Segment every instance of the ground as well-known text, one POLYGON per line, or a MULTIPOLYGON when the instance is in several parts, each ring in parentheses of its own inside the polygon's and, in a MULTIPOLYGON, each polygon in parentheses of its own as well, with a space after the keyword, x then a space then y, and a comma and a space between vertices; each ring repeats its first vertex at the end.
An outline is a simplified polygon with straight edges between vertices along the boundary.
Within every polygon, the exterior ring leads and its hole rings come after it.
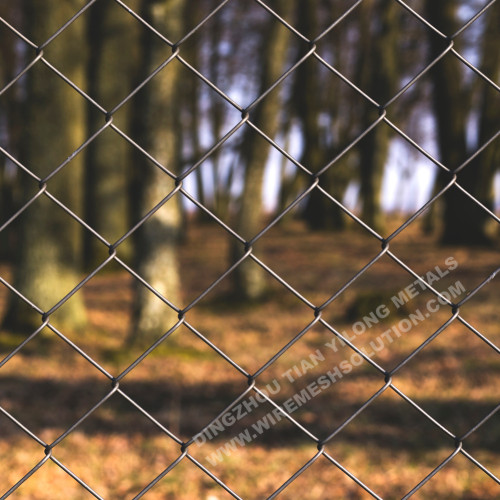
MULTIPOLYGON (((461 306, 456 317, 451 307, 437 303, 396 260, 434 281, 435 290, 456 292, 455 304, 464 299, 500 266, 498 248, 442 248, 412 225, 396 237, 374 264, 317 314, 313 308, 324 304, 383 249, 378 241, 359 229, 338 234, 309 232, 298 222, 268 230, 257 246, 257 256, 305 300, 301 299, 271 276, 268 297, 259 303, 243 305, 232 300, 229 276, 197 302, 202 292, 228 268, 227 235, 218 225, 192 225, 181 248, 181 273, 185 307, 191 304, 184 321, 157 349, 127 372, 142 353, 140 343, 128 345, 133 278, 123 269, 105 269, 82 288, 90 321, 84 332, 55 331, 45 328, 0 368, 0 406, 45 443, 53 443, 113 390, 112 376, 119 378, 119 389, 52 449, 53 457, 105 499, 132 498, 181 455, 181 447, 130 402, 136 403, 181 441, 187 442, 249 387, 247 374, 257 374, 256 387, 269 392, 275 404, 290 405, 295 423, 275 417, 275 424, 241 447, 231 440, 264 419, 275 409, 267 402, 238 419, 244 405, 232 410, 233 420, 213 439, 200 439, 189 447, 187 456, 144 496, 149 499, 214 500, 232 497, 194 463, 204 466, 243 499, 265 499, 318 453, 312 436, 325 440, 359 409, 363 410, 326 443, 323 454, 279 495, 280 499, 350 499, 372 497, 338 467, 342 467, 382 498, 402 498, 457 449, 455 437, 463 437, 463 448, 413 498, 500 499, 500 485, 473 463, 473 459, 500 478, 500 411, 487 418, 500 404, 500 347, 499 276, 483 286, 461 306), (351 347, 336 340, 333 329, 348 338, 374 362, 363 360, 351 347), (302 331, 302 335, 280 357, 272 358, 302 331), (317 391, 306 401, 297 403, 296 395, 317 391), (409 356, 437 331, 430 344, 409 356), (327 372, 336 373, 335 383, 324 378, 327 372), (380 390, 380 394, 368 406, 362 406, 380 390), (392 374, 389 386, 383 372, 392 374), (86 354, 82 357, 71 342, 86 354)), ((43 446, 0 413, 0 494, 8 490, 45 456, 43 446)), ((93 496, 50 459, 11 496, 20 499, 85 499, 93 496)), ((3 330, 0 334, 0 360, 26 338, 3 330)), ((0 284, 0 315, 10 292, 0 284)), ((3 264, 0 275, 8 280, 12 272, 3 264)), ((242 402, 257 394, 251 389, 242 402)))

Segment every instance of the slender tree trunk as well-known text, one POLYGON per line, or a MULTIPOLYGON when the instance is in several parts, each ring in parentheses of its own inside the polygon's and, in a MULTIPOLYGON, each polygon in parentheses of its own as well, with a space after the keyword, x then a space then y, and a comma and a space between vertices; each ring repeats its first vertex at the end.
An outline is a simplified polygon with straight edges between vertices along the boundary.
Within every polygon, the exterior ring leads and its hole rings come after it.
MULTIPOLYGON (((500 52, 498 48, 498 26, 500 26, 500 5, 497 1, 485 14, 487 16, 482 38, 481 51, 481 62, 480 69, 494 81, 498 81, 500 77, 500 52)), ((474 168, 478 173, 476 197, 490 210, 494 210, 494 177, 500 166, 500 147, 497 139, 496 143, 492 144, 476 158, 474 168)), ((500 128, 500 109, 497 91, 490 84, 485 84, 481 87, 479 110, 478 148, 487 142, 500 128)), ((477 223, 482 233, 487 234, 487 227, 492 218, 483 210, 478 208, 477 217, 477 223)))
MULTIPOLYGON (((115 132, 108 127, 85 149, 85 221, 100 234, 112 243, 121 237, 127 230, 129 221, 124 215, 128 213, 127 200, 127 186, 129 166, 129 145, 115 132)), ((106 109, 111 110, 132 88, 132 75, 137 65, 138 54, 122 48, 125 40, 137 38, 137 22, 129 15, 117 16, 117 7, 108 2, 98 2, 89 10, 87 24, 87 41, 89 48, 89 58, 87 68, 90 95, 106 109)), ((84 250, 85 268, 92 269, 102 261, 103 245, 90 233, 85 233, 84 250)), ((104 123, 104 118, 101 113, 93 112, 88 115, 88 135, 94 134, 104 123)), ((129 107, 125 106, 113 118, 113 123, 126 132, 129 121, 128 111, 129 107)), ((126 241, 120 247, 120 257, 128 257, 130 252, 130 244, 126 241)))
MULTIPOLYGON (((301 161, 305 166, 314 172, 321 170, 337 155, 348 130, 352 124, 352 113, 341 113, 342 83, 312 57, 298 68, 294 85, 293 102, 299 120, 302 125, 302 133, 304 145, 301 161), (331 121, 329 125, 322 124, 326 117, 331 121)), ((308 227, 318 230, 343 230, 346 225, 345 213, 319 190, 313 190, 308 197, 303 215, 308 227)), ((337 200, 341 202, 352 174, 347 165, 345 158, 341 158, 320 176, 320 186, 337 200)), ((321 1, 315 0, 311 2, 299 2, 297 26, 300 32, 312 40, 319 34, 319 20, 322 13, 321 1)), ((345 41, 334 31, 329 36, 330 44, 329 49, 337 67, 342 67, 346 61, 345 41)), ((339 16, 341 12, 339 8, 333 4, 328 6, 329 13, 334 17, 339 16)))
MULTIPOLYGON (((177 103, 179 96, 179 63, 173 61, 156 75, 136 97, 133 123, 134 135, 140 145, 164 166, 174 173, 177 169, 180 161, 180 141, 177 103)), ((180 305, 180 282, 177 255, 177 245, 180 235, 182 218, 180 199, 178 195, 170 200, 135 233, 136 270, 149 284, 175 305, 180 305)), ((144 286, 138 282, 136 288, 136 296, 131 341, 149 344, 171 328, 177 319, 177 312, 158 299, 144 286)), ((169 192, 175 188, 173 180, 145 158, 141 153, 137 152, 134 163, 136 175, 132 188, 135 198, 136 220, 145 214, 169 192)), ((181 0, 167 0, 161 1, 143 0, 141 15, 171 39, 179 37, 182 31, 181 0)), ((142 41, 143 74, 150 74, 166 53, 150 32, 146 32, 142 41)))
MULTIPOLYGON (((23 215, 20 221, 20 237, 14 274, 14 286, 44 312, 51 308, 78 283, 82 236, 80 226, 43 194, 23 215)), ((84 141, 84 105, 81 97, 40 62, 26 74, 26 96, 23 113, 24 130, 23 135, 22 163, 42 178, 49 174, 84 141)), ((56 0, 26 0, 24 4, 26 21, 26 33, 31 40, 42 43, 75 13, 70 3, 56 0)), ((64 67, 65 75, 78 85, 82 85, 84 62, 79 41, 83 35, 80 24, 74 24, 71 39, 59 44, 56 38, 47 49, 52 63, 57 67, 64 67)), ((47 182, 47 190, 62 202, 78 212, 82 204, 82 157, 78 154, 66 167, 47 182)), ((41 316, 19 300, 13 298, 9 305, 5 322, 6 327, 14 330, 33 329, 41 324, 41 316)), ((76 294, 51 317, 57 326, 62 325, 68 328, 79 328, 85 321, 85 312, 81 294, 76 294)), ((32 192, 37 183, 23 174, 22 179, 24 192, 32 192)))
MULTIPOLYGON (((469 107, 463 104, 468 102, 460 87, 463 77, 461 73, 461 64, 452 54, 448 54, 430 71, 434 88, 433 97, 433 107, 438 129, 438 142, 441 162, 451 170, 457 169, 467 157, 466 134, 469 107)), ((444 204, 442 242, 446 244, 464 244, 468 245, 483 244, 489 241, 485 233, 481 209, 467 199, 465 195, 457 188, 453 186, 443 196, 444 204)), ((426 14, 429 21, 445 34, 453 34, 458 27, 456 2, 449 0, 434 2, 429 0, 426 3, 426 14)), ((458 183, 473 195, 478 195, 480 182, 479 177, 484 165, 474 162, 458 172, 458 183)), ((430 39, 430 46, 433 58, 445 48, 444 42, 433 35, 430 39)), ((439 181, 442 186, 450 177, 450 174, 441 173, 439 181)))
MULTIPOLYGON (((362 37, 358 71, 361 88, 365 90, 367 94, 382 105, 386 103, 395 92, 397 85, 397 66, 396 57, 398 28, 396 16, 397 4, 391 0, 369 0, 360 5, 361 27, 362 37)), ((362 201, 362 209, 361 218, 371 227, 381 234, 384 230, 384 224, 381 206, 381 191, 382 179, 387 158, 390 138, 390 129, 384 123, 380 123, 360 142, 360 194, 362 201)), ((366 103, 365 116, 368 123, 373 123, 378 117, 377 110, 373 110, 373 105, 366 103)))
MULTIPOLYGON (((360 157, 359 161, 360 169, 360 197, 362 201, 361 219, 365 222, 372 228, 379 233, 383 233, 385 226, 381 206, 381 197, 382 181, 385 165, 387 160, 389 145, 389 132, 384 124, 380 124, 365 137, 360 152, 360 157)), ((375 121, 377 117, 377 113, 366 113, 375 121)))
MULTIPOLYGON (((296 71, 293 99, 299 119, 302 125, 302 133, 304 145, 301 161, 310 171, 317 172, 327 163, 326 146, 322 141, 320 114, 325 111, 325 102, 319 75, 320 66, 314 58, 310 58, 301 65, 296 71)), ((318 190, 314 190, 309 196, 305 208, 304 217, 309 227, 313 229, 335 229, 342 227, 342 218, 335 215, 339 215, 334 204, 318 190)), ((297 8, 298 17, 297 24, 299 31, 312 40, 317 34, 318 28, 319 0, 313 0, 309 2, 299 2, 297 8)), ((330 169, 320 177, 320 185, 332 194, 329 190, 336 187, 334 170, 330 169)), ((334 89, 330 88, 330 92, 336 93, 334 89)))
MULTIPOLYGON (((213 188, 211 203, 209 207, 213 212, 217 216, 223 220, 227 220, 229 216, 229 207, 231 198, 230 193, 231 184, 222 179, 221 170, 221 148, 218 148, 210 157, 213 188)), ((220 80, 225 77, 231 77, 232 75, 224 74, 224 67, 220 51, 220 39, 225 36, 224 31, 224 23, 220 16, 215 16, 213 27, 208 33, 206 42, 210 47, 210 53, 205 70, 209 80, 220 86, 220 80)), ((223 136, 225 105, 218 95, 210 94, 210 101, 209 110, 206 117, 214 143, 223 136)), ((231 173, 229 173, 228 180, 231 181, 231 173)))
MULTIPOLYGON (((200 127, 202 123, 200 109, 200 80, 193 75, 186 79, 182 87, 183 111, 183 126, 182 130, 184 135, 187 140, 183 142, 188 151, 187 157, 190 164, 196 163, 202 155, 200 141, 200 127)), ((202 41, 195 37, 189 44, 183 54, 194 68, 200 68, 200 64, 202 59, 202 41)), ((194 174, 196 182, 197 199, 204 206, 206 206, 205 185, 202 172, 207 168, 207 162, 197 167, 194 174)), ((183 15, 185 25, 189 22, 196 25, 201 19, 202 15, 199 4, 192 4, 185 2, 183 15)), ((201 220, 205 219, 205 212, 200 212, 201 220)))
MULTIPOLYGON (((19 156, 21 127, 20 118, 21 114, 20 110, 21 98, 22 93, 19 85, 15 85, 4 94, 0 103, 0 122, 2 129, 0 133, 5 134, 1 136, 2 146, 15 157, 19 156)), ((8 162, 4 160, 0 166, 0 227, 15 211, 20 199, 20 175, 16 175, 13 170, 8 169, 8 162)), ((22 57, 16 49, 15 40, 8 30, 0 30, 0 47, 2 47, 2 57, 0 67, 0 88, 9 83, 16 75, 22 57)), ((13 225, 0 232, 0 260, 12 262, 15 255, 16 241, 15 226, 13 225)), ((17 23, 22 24, 22 9, 19 3, 0 4, 0 16, 9 19, 15 19, 17 23)))
MULTIPOLYGON (((287 160, 284 156, 280 157, 279 165, 280 177, 276 213, 282 213, 298 195, 304 184, 302 177, 296 169, 291 175, 287 171, 287 160)), ((287 139, 284 145, 284 150, 289 152, 291 144, 290 129, 282 131, 287 139)), ((294 214, 289 214, 280 219, 280 224, 285 225, 294 217, 294 214)))
MULTIPOLYGON (((0 225, 4 224, 7 219, 14 213, 14 184, 13 179, 8 176, 5 166, 0 166, 0 225)), ((0 233, 0 261, 6 261, 10 262, 13 258, 13 242, 8 230, 5 230, 0 233)))
MULTIPOLYGON (((257 234, 263 221, 263 183, 265 168, 269 155, 269 147, 260 136, 249 127, 245 132, 240 152, 241 158, 245 166, 244 183, 236 226, 236 231, 248 241, 257 234)), ((273 21, 262 40, 262 68, 260 90, 260 94, 266 91, 281 75, 284 71, 287 57, 287 43, 289 34, 280 23, 273 21)), ((266 290, 265 281, 265 272, 250 259, 246 259, 236 269, 233 273, 234 287, 236 294, 245 299, 256 300, 262 298, 266 290)), ((277 134, 280 123, 280 114, 282 103, 278 92, 274 91, 270 94, 251 111, 250 118, 255 125, 263 128, 271 138, 277 134)), ((243 255, 244 250, 241 244, 231 239, 231 258, 233 262, 243 255)), ((286 0, 279 0, 280 6, 283 10, 277 9, 282 13, 287 7, 286 0)))

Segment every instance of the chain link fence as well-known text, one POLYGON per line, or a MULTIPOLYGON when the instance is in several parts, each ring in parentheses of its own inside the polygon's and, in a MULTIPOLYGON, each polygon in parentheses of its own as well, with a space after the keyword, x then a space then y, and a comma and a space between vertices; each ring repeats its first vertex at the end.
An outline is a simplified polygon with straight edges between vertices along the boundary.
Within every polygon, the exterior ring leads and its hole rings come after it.
POLYGON ((193 28, 176 41, 169 40, 166 33, 160 33, 122 0, 114 0, 124 11, 156 36, 158 41, 171 50, 171 54, 123 100, 112 110, 105 109, 46 59, 45 51, 99 0, 91 0, 39 47, 8 21, 0 18, 3 28, 11 31, 32 58, 14 79, 3 85, 0 96, 18 82, 36 65, 44 65, 104 117, 102 128, 89 138, 62 164, 54 167, 50 175, 40 178, 2 147, 1 152, 21 171, 30 176, 37 191, 17 212, 1 223, 0 233, 13 223, 40 197, 46 197, 109 248, 110 256, 58 302, 45 311, 29 300, 5 278, 0 276, 0 281, 5 288, 40 314, 41 326, 10 352, 0 363, 0 369, 14 357, 45 328, 49 329, 109 380, 109 389, 106 395, 52 442, 45 442, 21 421, 0 405, 0 412, 39 446, 43 456, 37 464, 6 491, 1 498, 15 497, 18 488, 48 462, 52 462, 96 499, 102 496, 57 458, 57 447, 113 395, 118 395, 138 409, 166 439, 176 442, 179 456, 133 498, 141 498, 167 476, 175 475, 178 465, 188 460, 235 499, 240 497, 237 488, 232 489, 211 470, 189 452, 196 443, 247 398, 257 397, 271 405, 277 415, 291 423, 297 431, 317 447, 317 452, 267 498, 276 498, 320 458, 326 459, 373 498, 381 498, 373 489, 332 456, 325 446, 387 391, 392 391, 455 443, 453 450, 418 484, 408 485, 407 499, 414 494, 460 454, 500 486, 500 478, 467 449, 468 439, 492 419, 500 408, 500 402, 463 435, 456 435, 393 384, 393 376, 452 324, 460 323, 500 356, 500 349, 483 333, 470 324, 460 313, 462 307, 495 278, 500 267, 456 303, 426 281, 391 249, 391 242, 450 189, 459 189, 495 223, 500 223, 499 217, 471 194, 459 183, 459 173, 498 138, 499 131, 454 170, 446 166, 391 121, 386 109, 399 99, 444 57, 452 56, 468 67, 479 79, 498 92, 500 88, 455 48, 454 40, 493 6, 495 0, 489 2, 454 34, 443 34, 403 0, 394 0, 421 24, 441 37, 445 46, 440 54, 423 68, 386 102, 378 102, 359 88, 348 78, 323 58, 317 44, 347 17, 354 16, 363 0, 358 0, 315 39, 309 39, 283 18, 264 0, 254 0, 266 13, 309 47, 307 53, 275 81, 248 106, 242 106, 183 57, 183 45, 215 16, 219 15, 231 0, 223 1, 193 28), (149 157, 147 152, 113 122, 113 116, 174 59, 203 84, 214 91, 241 115, 241 120, 203 156, 177 176, 163 167, 164 175, 172 175, 176 187, 134 227, 130 229, 115 243, 109 242, 50 192, 50 180, 71 160, 107 129, 115 131, 140 153, 149 157), (173 196, 186 198, 246 249, 244 255, 183 309, 173 305, 116 255, 117 247, 145 223, 173 196), (299 205, 312 191, 319 191, 380 244, 380 252, 323 303, 312 303, 282 277, 259 258, 253 250, 254 245, 285 216, 299 205), (379 116, 327 165, 315 174, 252 122, 252 111, 274 90, 278 87, 307 60, 313 60, 340 79, 378 112, 379 116), (155 418, 121 387, 121 380, 133 371, 182 324, 236 370, 249 386, 190 440, 184 441, 155 418), (87 352, 51 324, 51 316, 112 261, 123 268, 178 314, 178 322, 121 373, 111 374, 87 352), (215 215, 184 187, 184 180, 227 142, 242 126, 251 128, 306 175, 309 180, 307 186, 285 210, 278 214, 248 242, 225 222, 215 215), (387 237, 383 237, 322 186, 322 176, 374 129, 380 126, 389 126, 399 138, 423 155, 448 176, 448 180, 433 197, 387 237), (323 311, 384 256, 388 257, 424 288, 440 300, 449 311, 449 319, 393 368, 389 371, 325 319, 323 311), (190 313, 208 293, 213 290, 243 262, 251 260, 262 268, 287 291, 310 309, 310 324, 279 350, 254 373, 249 373, 214 343, 202 335, 190 322, 190 313), (313 433, 259 386, 259 377, 300 340, 316 324, 322 325, 340 342, 376 370, 383 385, 357 410, 327 435, 320 436, 313 433))

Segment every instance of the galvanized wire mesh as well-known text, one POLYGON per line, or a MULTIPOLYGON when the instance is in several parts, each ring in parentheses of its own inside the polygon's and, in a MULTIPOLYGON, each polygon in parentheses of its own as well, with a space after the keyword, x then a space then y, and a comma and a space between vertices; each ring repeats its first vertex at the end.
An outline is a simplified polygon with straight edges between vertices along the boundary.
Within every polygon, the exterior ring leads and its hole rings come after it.
POLYGON ((66 161, 55 167, 47 177, 40 178, 2 147, 0 152, 29 176, 38 190, 22 207, 0 226, 0 233, 19 217, 41 196, 46 197, 109 248, 109 257, 97 267, 57 303, 45 311, 30 301, 5 278, 0 277, 3 286, 39 313, 42 325, 0 361, 0 368, 17 354, 45 328, 49 329, 109 379, 109 389, 106 395, 67 430, 50 443, 44 441, 0 405, 1 413, 37 443, 44 455, 37 464, 0 498, 7 498, 48 461, 52 461, 97 499, 102 496, 57 458, 57 446, 113 395, 119 395, 138 409, 166 438, 176 443, 179 451, 177 459, 171 463, 134 498, 142 497, 168 474, 176 474, 176 467, 183 461, 190 461, 222 488, 235 498, 241 497, 189 452, 197 436, 185 442, 154 418, 120 387, 120 382, 182 324, 238 371, 249 386, 197 434, 202 433, 249 395, 255 394, 266 400, 317 447, 317 452, 268 498, 275 498, 317 460, 323 456, 375 499, 381 497, 326 451, 325 445, 385 392, 392 391, 455 442, 455 447, 447 457, 416 485, 410 485, 404 498, 410 497, 460 453, 499 485, 500 479, 467 450, 468 438, 490 420, 500 408, 500 403, 463 435, 455 435, 391 382, 392 377, 453 322, 459 322, 500 356, 500 349, 460 315, 460 308, 493 279, 500 268, 492 273, 456 304, 444 296, 391 250, 391 242, 451 188, 458 188, 496 223, 500 223, 499 217, 459 184, 457 174, 467 166, 499 136, 499 131, 455 169, 443 164, 389 119, 386 110, 425 75, 442 58, 451 54, 469 68, 484 82, 498 92, 500 88, 462 55, 454 46, 454 40, 497 1, 490 1, 454 34, 443 34, 402 0, 394 0, 428 29, 447 42, 447 46, 401 89, 386 102, 378 102, 359 88, 348 78, 323 58, 316 44, 348 16, 354 15, 362 0, 356 2, 315 39, 309 39, 272 9, 264 0, 255 0, 275 21, 280 23, 309 48, 287 71, 249 105, 244 108, 183 57, 183 45, 232 0, 223 1, 191 30, 176 41, 170 41, 164 33, 160 33, 121 0, 113 0, 140 24, 150 31, 173 52, 166 59, 113 109, 105 109, 46 59, 44 52, 68 27, 82 16, 98 0, 91 0, 48 39, 38 46, 5 19, 0 19, 4 27, 10 30, 32 56, 29 62, 0 92, 1 96, 36 65, 44 65, 103 115, 103 126, 82 144, 66 161), (253 251, 253 247, 271 228, 314 190, 321 192, 378 242, 381 248, 376 256, 324 302, 319 304, 312 303, 276 272, 265 264, 253 251), (173 196, 185 197, 211 218, 245 249, 245 254, 184 308, 172 304, 117 256, 117 248, 173 196), (335 158, 316 173, 300 163, 262 130, 252 122, 252 110, 308 59, 313 59, 350 87, 379 113, 378 118, 364 130, 335 158), (77 154, 108 128, 114 131, 175 181, 175 188, 133 227, 115 242, 110 242, 50 193, 50 180, 77 154), (387 256, 447 305, 450 318, 389 372, 342 334, 324 318, 322 312, 359 278, 383 256, 387 256), (144 86, 175 59, 204 85, 208 86, 241 115, 240 121, 205 154, 177 176, 167 166, 159 164, 130 137, 113 122, 113 116, 144 86), (258 386, 259 376, 296 343, 316 324, 321 324, 374 368, 384 385, 353 414, 327 436, 317 436, 300 423, 258 386), (322 186, 322 175, 331 168, 374 128, 384 124, 448 175, 448 183, 424 205, 387 237, 382 237, 322 186), (178 313, 179 321, 121 373, 113 375, 51 323, 51 316, 113 260, 170 307, 178 313), (252 260, 310 309, 310 323, 254 373, 249 373, 189 323, 189 312, 244 260, 252 260), (291 204, 248 241, 196 199, 183 185, 183 181, 238 131, 243 126, 250 127, 305 174, 309 180, 308 185, 291 204))

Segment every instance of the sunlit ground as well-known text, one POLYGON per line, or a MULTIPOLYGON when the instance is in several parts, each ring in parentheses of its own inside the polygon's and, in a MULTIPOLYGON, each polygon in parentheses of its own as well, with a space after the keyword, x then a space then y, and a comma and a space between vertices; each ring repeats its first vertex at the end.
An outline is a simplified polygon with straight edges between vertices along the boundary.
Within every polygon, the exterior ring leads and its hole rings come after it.
MULTIPOLYGON (((500 356, 493 346, 500 346, 499 288, 497 276, 460 308, 460 317, 478 331, 476 335, 457 318, 431 342, 394 373, 389 387, 325 445, 325 452, 380 497, 400 499, 457 449, 452 436, 464 436, 493 410, 500 401, 500 356), (441 426, 436 425, 396 392, 406 395, 441 426)), ((312 435, 324 440, 385 385, 383 374, 346 345, 332 344, 335 335, 320 321, 315 322, 314 310, 271 277, 270 292, 263 303, 244 305, 231 302, 229 280, 225 280, 185 315, 188 323, 247 373, 254 374, 303 329, 304 335, 257 377, 257 388, 279 387, 272 399, 282 405, 338 366, 343 376, 293 411, 292 418, 312 435)), ((181 325, 162 345, 122 379, 120 389, 182 441, 188 441, 248 387, 247 378, 185 326, 181 325)), ((53 456, 105 499, 132 498, 181 455, 180 447, 123 397, 116 393, 53 449, 53 456)), ((0 405, 47 444, 54 441, 109 392, 112 384, 101 372, 48 329, 36 337, 0 369, 0 405)), ((433 293, 421 290, 403 306, 395 307, 392 298, 416 280, 386 254, 323 310, 320 320, 346 335, 383 370, 392 371, 453 316, 449 305, 428 310, 433 293), (420 314, 424 317, 391 341, 383 333, 420 314), (389 307, 386 317, 364 329, 360 323, 381 304, 389 307)), ((314 440, 296 425, 281 419, 260 435, 217 460, 217 450, 274 410, 270 403, 266 403, 230 425, 214 439, 189 446, 189 454, 242 498, 257 499, 269 496, 318 452, 314 440)), ((378 241, 358 231, 337 234, 308 232, 297 222, 268 231, 257 248, 257 256, 314 306, 322 305, 382 250, 378 241)), ((101 273, 82 290, 89 310, 89 326, 84 332, 62 332, 112 376, 118 376, 142 353, 138 347, 126 347, 132 297, 131 279, 126 272, 101 273)), ((439 292, 461 283, 467 292, 472 290, 498 268, 498 249, 439 248, 412 225, 391 243, 390 251, 419 275, 442 273, 433 285, 439 292)), ((191 228, 180 255, 185 306, 195 299, 227 268, 227 239, 222 229, 211 225, 191 228)), ((412 498, 499 499, 500 486, 460 452, 412 498)), ((361 487, 324 456, 320 457, 278 496, 285 499, 371 498, 361 487)), ((44 449, 0 414, 0 494, 6 491, 44 457, 44 449)), ((186 457, 146 494, 145 499, 220 499, 232 497, 186 457)), ((93 497, 51 460, 47 462, 11 496, 20 499, 83 499, 93 497)), ((464 440, 463 449, 499 478, 500 474, 500 411, 464 440)), ((24 339, 4 331, 0 337, 2 358, 24 339)), ((2 308, 8 291, 0 288, 2 308)))

